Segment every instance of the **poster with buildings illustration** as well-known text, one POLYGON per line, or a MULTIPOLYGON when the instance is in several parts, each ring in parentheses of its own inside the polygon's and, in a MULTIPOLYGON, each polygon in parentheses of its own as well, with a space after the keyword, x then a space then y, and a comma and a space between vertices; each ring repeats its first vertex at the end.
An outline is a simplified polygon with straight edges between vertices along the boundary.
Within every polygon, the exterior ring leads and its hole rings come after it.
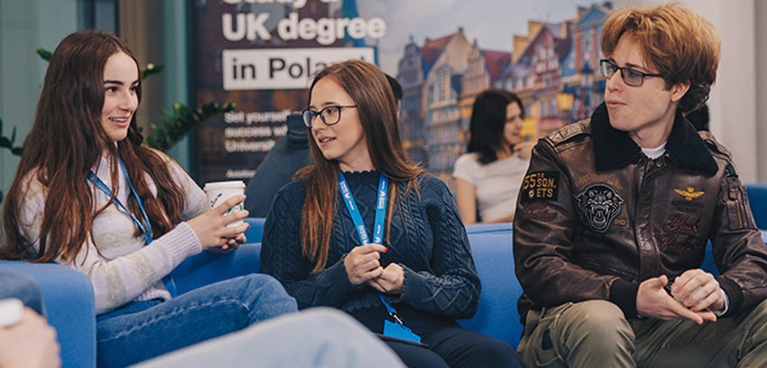
POLYGON ((276 140, 286 135, 285 116, 304 110, 311 75, 326 64, 350 58, 358 58, 375 63, 385 72, 397 78, 404 90, 401 112, 400 131, 409 156, 450 184, 453 164, 465 148, 465 133, 475 96, 486 88, 498 88, 512 91, 521 97, 527 111, 526 134, 539 136, 588 116, 602 100, 605 82, 598 72, 601 27, 614 6, 608 2, 561 0, 519 1, 497 0, 206 0, 195 2, 196 93, 199 105, 212 100, 236 102, 238 110, 206 122, 199 130, 202 180, 249 179, 276 140))

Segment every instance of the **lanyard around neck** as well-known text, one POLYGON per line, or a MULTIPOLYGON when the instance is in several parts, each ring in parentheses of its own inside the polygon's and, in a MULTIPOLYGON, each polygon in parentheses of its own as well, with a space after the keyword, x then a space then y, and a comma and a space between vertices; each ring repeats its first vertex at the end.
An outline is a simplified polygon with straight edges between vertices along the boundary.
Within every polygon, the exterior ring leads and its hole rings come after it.
MULTIPOLYGON (((121 166, 131 191, 136 199, 144 220, 144 224, 126 208, 116 196, 114 202, 115 204, 129 215, 139 228, 145 237, 145 244, 148 245, 153 241, 153 235, 151 225, 141 199, 132 184, 127 170, 122 159, 118 157, 121 166)), ((111 198, 112 194, 112 190, 100 179, 90 170, 86 178, 108 197, 111 198)), ((173 299, 177 296, 177 289, 170 273, 162 278, 163 283, 173 299)))
MULTIPOLYGON (((139 228, 144 235, 145 239, 145 244, 149 244, 153 241, 151 224, 149 220, 141 199, 132 185, 126 168, 121 158, 118 158, 123 171, 131 191, 136 199, 144 220, 144 224, 130 212, 124 204, 116 197, 114 200, 115 204, 129 215, 139 228)), ((111 198, 112 194, 111 190, 101 179, 97 177, 93 171, 89 171, 87 177, 98 189, 111 198)))
MULTIPOLYGON (((370 243, 368 234, 361 216, 360 212, 349 187, 343 173, 339 171, 338 185, 347 209, 351 216, 360 239, 361 245, 365 245, 370 243)), ((381 173, 379 181, 374 224, 373 243, 378 244, 382 244, 383 238, 383 228, 386 209, 388 190, 388 179, 384 173, 381 173)), ((398 316, 394 307, 384 299, 383 295, 379 294, 380 298, 392 318, 401 325, 403 324, 398 316)))
MULTIPOLYGON (((342 172, 339 172, 338 185, 342 195, 346 207, 349 212, 359 236, 361 245, 365 245, 371 243, 366 229, 360 213, 347 182, 342 172)), ((374 224, 373 240, 372 243, 378 244, 382 244, 383 238, 383 229, 386 207, 388 184, 388 179, 385 174, 381 173, 378 188, 378 196, 376 202, 376 208, 374 224)))

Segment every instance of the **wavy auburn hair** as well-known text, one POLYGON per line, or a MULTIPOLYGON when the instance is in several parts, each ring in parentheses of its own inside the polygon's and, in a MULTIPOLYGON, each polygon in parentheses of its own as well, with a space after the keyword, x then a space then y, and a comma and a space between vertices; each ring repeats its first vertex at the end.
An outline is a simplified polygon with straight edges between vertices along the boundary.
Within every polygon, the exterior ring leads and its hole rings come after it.
POLYGON ((626 34, 633 38, 641 47, 648 64, 656 69, 665 80, 668 88, 676 84, 690 82, 690 88, 680 101, 678 108, 681 112, 686 113, 695 110, 707 101, 711 87, 715 81, 720 56, 721 40, 718 33, 712 24, 694 12, 675 4, 649 7, 626 8, 616 12, 606 20, 602 33, 601 45, 603 54, 607 57, 611 56, 622 36, 626 34))
MULTIPOLYGON (((114 35, 99 30, 85 30, 71 34, 62 40, 54 52, 46 73, 32 128, 26 140, 21 159, 3 209, 3 225, 7 240, 0 250, 0 258, 49 262, 60 257, 67 261, 73 261, 84 248, 87 240, 91 238, 94 218, 113 202, 118 189, 118 155, 122 158, 136 190, 144 203, 155 237, 159 237, 173 228, 182 218, 184 199, 183 191, 174 181, 165 160, 155 151, 143 145, 143 137, 138 129, 134 112, 128 131, 127 138, 114 144, 102 128, 101 115, 104 102, 104 70, 108 59, 118 53, 125 53, 135 61, 139 76, 140 71, 134 55, 122 41, 114 35), (39 248, 36 253, 31 251, 31 245, 38 239, 28 239, 20 232, 27 192, 31 180, 38 180, 45 189, 45 201, 40 228, 39 248), (111 167, 112 197, 104 207, 95 209, 94 188, 86 176, 103 155, 107 157, 111 167), (152 195, 145 174, 149 175, 157 186, 157 196, 152 195)), ((133 214, 141 213, 134 195, 130 194, 127 206, 133 214)), ((140 83, 136 93, 140 102, 141 92, 140 83)), ((136 228, 136 237, 141 232, 136 228)))
MULTIPOLYGON (((357 106, 358 114, 366 139, 368 151, 375 168, 388 176, 392 183, 389 190, 391 199, 389 203, 394 203, 397 187, 404 184, 406 189, 417 188, 416 178, 425 171, 412 163, 407 157, 402 145, 398 129, 397 112, 397 101, 385 74, 375 65, 359 60, 349 60, 344 62, 330 65, 316 74, 309 90, 309 101, 311 101, 314 86, 321 80, 327 78, 339 85, 352 99, 357 106)), ((327 262, 333 219, 337 212, 338 178, 340 169, 338 161, 326 159, 317 145, 310 130, 308 136, 310 151, 315 164, 301 169, 295 176, 306 180, 306 199, 302 214, 302 250, 305 257, 315 262, 313 273, 323 270, 327 262)), ((393 205, 387 205, 386 234, 390 227, 393 205)))

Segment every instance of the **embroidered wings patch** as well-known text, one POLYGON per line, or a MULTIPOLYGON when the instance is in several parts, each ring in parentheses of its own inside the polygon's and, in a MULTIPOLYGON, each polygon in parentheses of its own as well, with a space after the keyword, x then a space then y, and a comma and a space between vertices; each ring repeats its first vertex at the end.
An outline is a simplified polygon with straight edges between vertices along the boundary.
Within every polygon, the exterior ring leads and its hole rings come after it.
POLYGON ((698 191, 697 193, 693 187, 687 187, 686 190, 687 191, 674 188, 674 192, 675 192, 683 197, 688 201, 692 201, 692 200, 701 196, 706 192, 702 191, 698 191))

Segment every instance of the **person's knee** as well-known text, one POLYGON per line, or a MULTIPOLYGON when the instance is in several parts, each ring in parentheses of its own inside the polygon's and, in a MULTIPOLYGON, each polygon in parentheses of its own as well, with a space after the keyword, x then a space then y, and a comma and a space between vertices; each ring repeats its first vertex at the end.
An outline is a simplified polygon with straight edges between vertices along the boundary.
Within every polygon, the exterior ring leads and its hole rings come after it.
POLYGON ((257 294, 262 294, 271 298, 292 298, 289 296, 280 282, 271 276, 264 274, 250 274, 240 277, 246 285, 245 287, 251 291, 250 295, 257 294))
POLYGON ((616 343, 620 344, 628 340, 633 340, 633 332, 621 309, 616 305, 608 301, 594 300, 574 304, 569 310, 564 312, 563 320, 567 322, 564 324, 565 330, 561 332, 565 336, 575 337, 585 342, 602 346, 608 346, 616 343))
POLYGON ((296 302, 294 298, 288 295, 281 283, 271 276, 263 274, 252 274, 239 277, 242 284, 242 291, 250 310, 255 311, 271 313, 277 315, 290 312, 294 312, 298 310, 296 302))

